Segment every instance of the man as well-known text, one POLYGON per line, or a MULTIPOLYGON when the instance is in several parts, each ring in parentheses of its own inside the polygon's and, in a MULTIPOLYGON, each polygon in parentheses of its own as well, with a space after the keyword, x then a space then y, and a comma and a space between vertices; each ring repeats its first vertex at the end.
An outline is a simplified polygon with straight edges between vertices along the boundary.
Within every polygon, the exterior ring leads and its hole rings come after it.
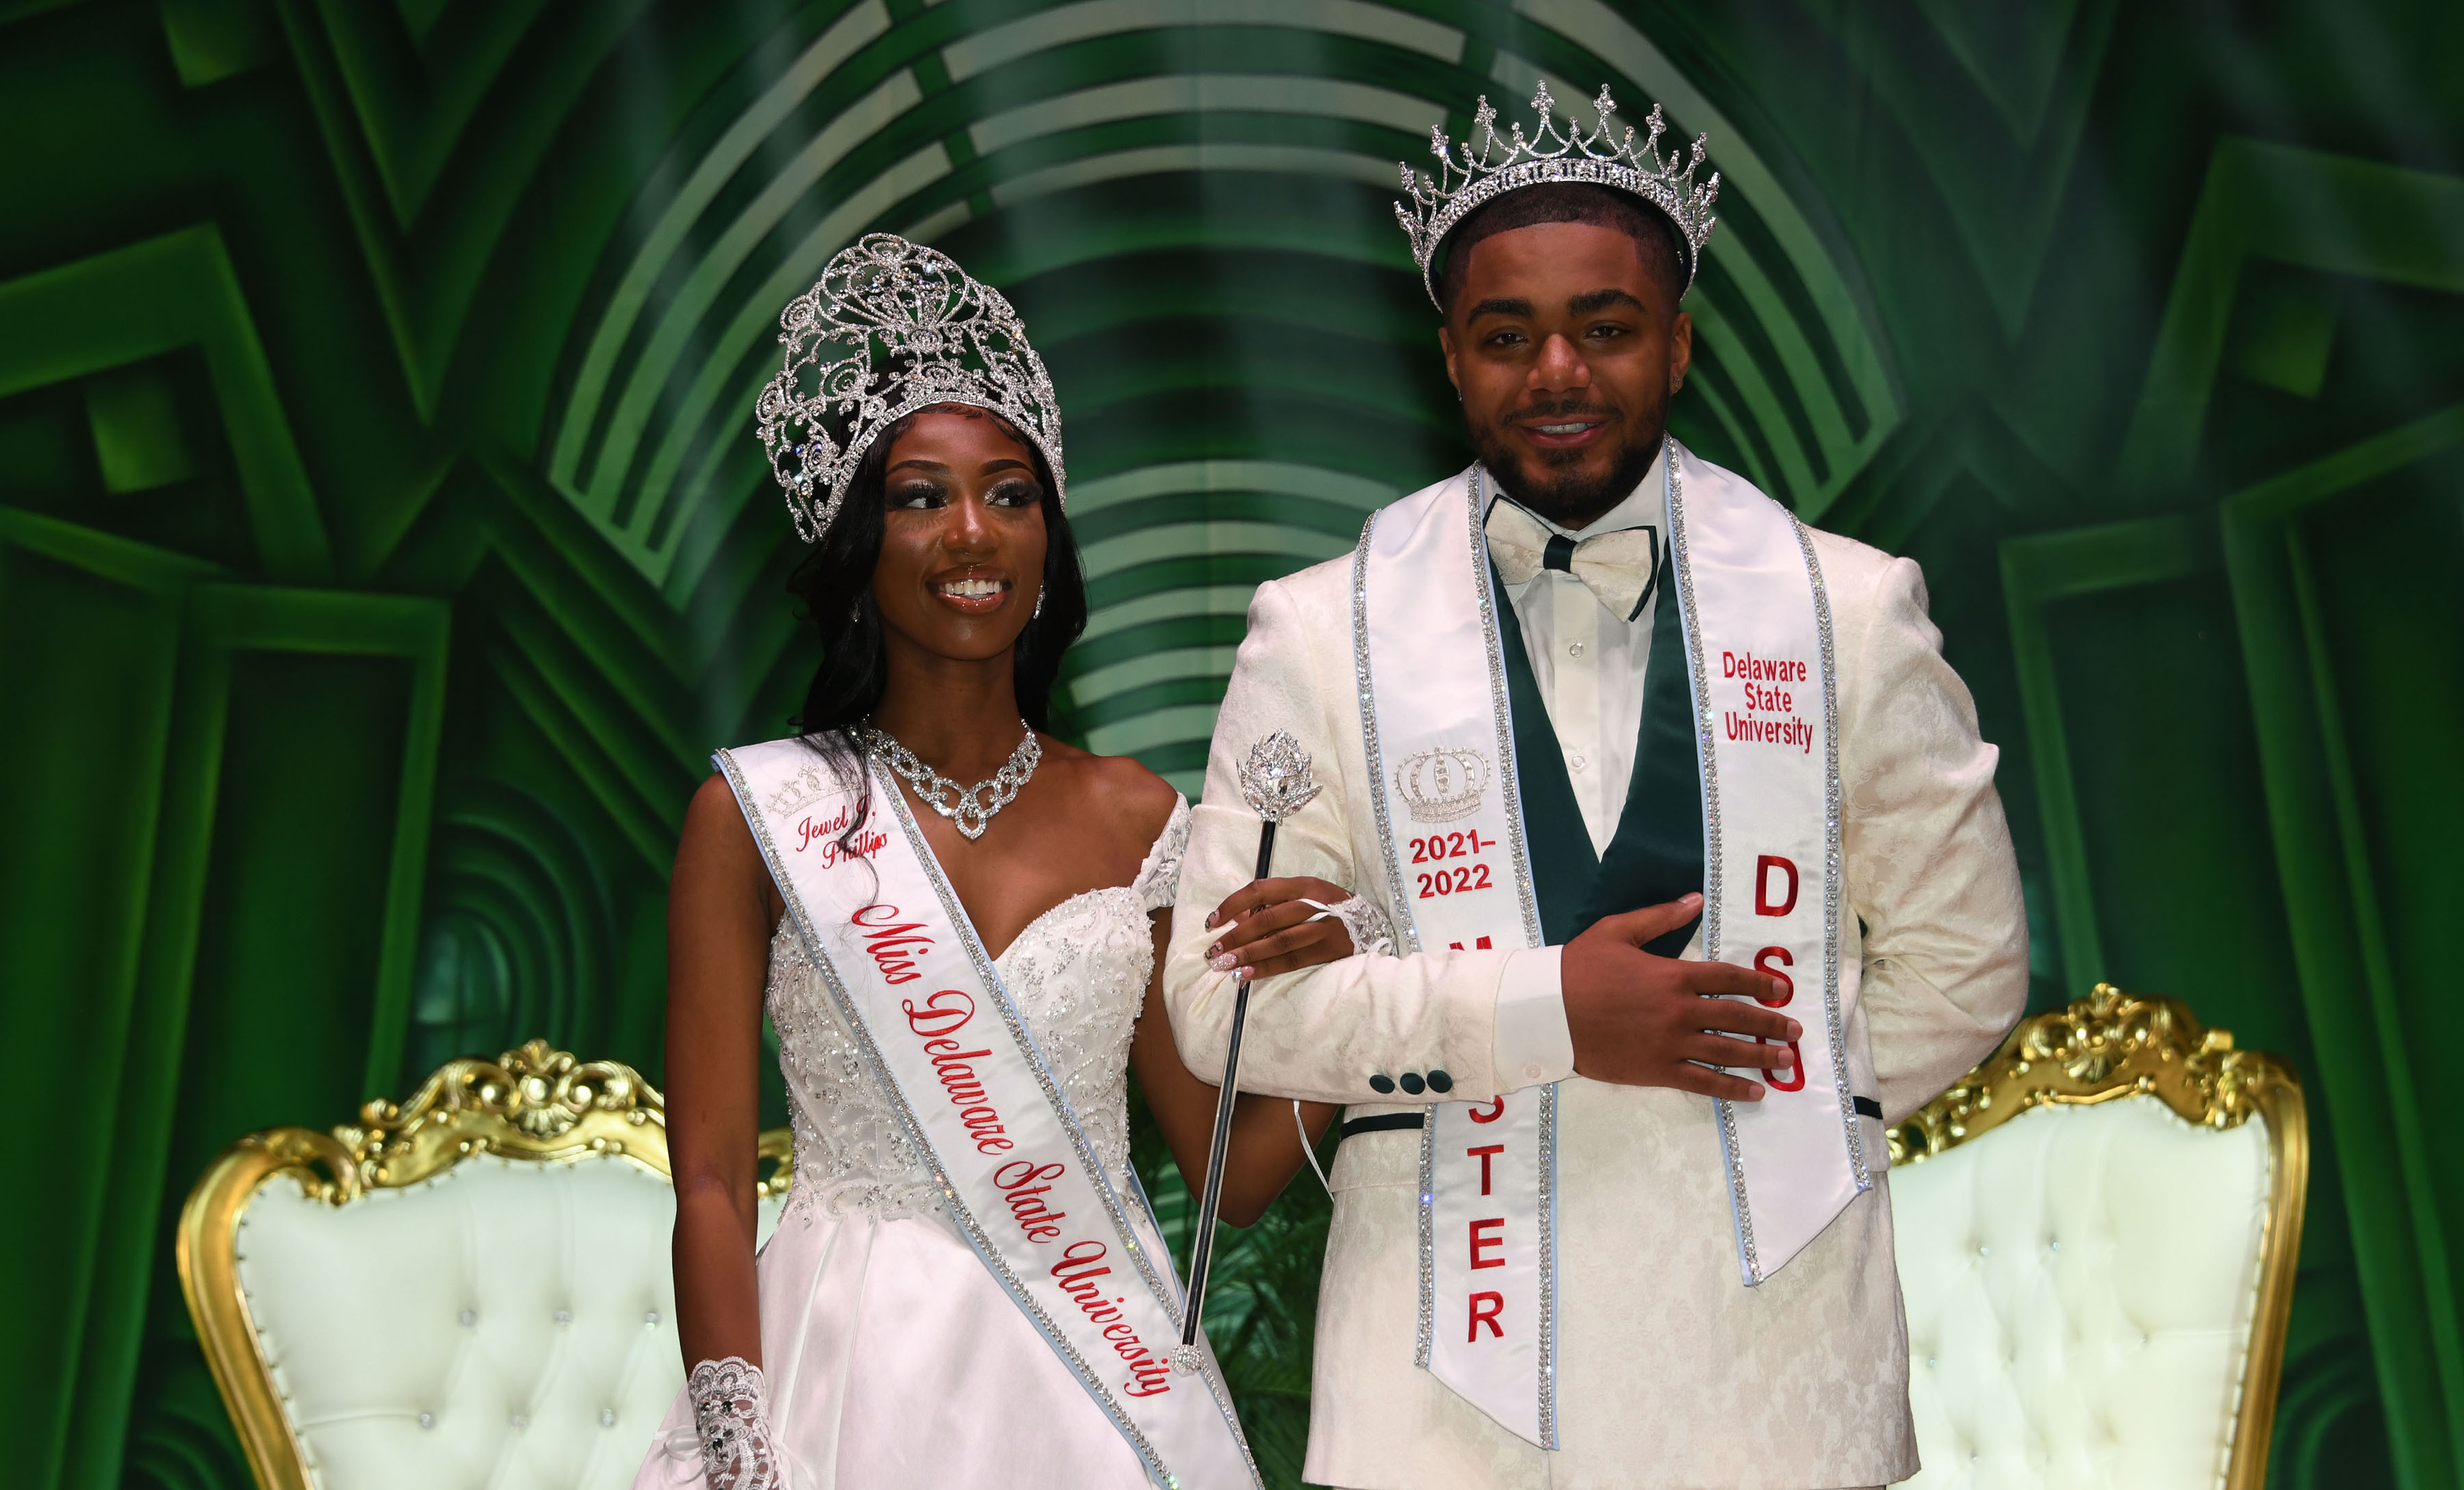
POLYGON ((1241 1077, 1244 1088, 1349 1105, 1317 1326, 1309 1479, 1344 1487, 1857 1487, 1901 1479, 1917 1470, 1882 1132, 1988 1054, 2024 1008, 2027 949, 2015 866, 1969 694, 1942 659, 1916 565, 1800 525, 1750 485, 1662 437, 1690 360, 1691 319, 1678 307, 1711 227, 1709 184, 1644 141, 1584 133, 1559 123, 1543 90, 1539 134, 1504 143, 1483 100, 1484 152, 1454 151, 1400 212, 1444 323, 1439 339, 1480 463, 1374 515, 1357 554, 1259 587, 1220 721, 1184 871, 1164 988, 1185 1062, 1219 1079, 1240 978, 1254 976, 1241 1077), (1292 974, 1279 958, 1298 912, 1246 913, 1287 895, 1248 882, 1260 832, 1237 780, 1248 746, 1276 729, 1296 736, 1322 791, 1278 830, 1275 868, 1351 886, 1393 915, 1397 950, 1292 974))

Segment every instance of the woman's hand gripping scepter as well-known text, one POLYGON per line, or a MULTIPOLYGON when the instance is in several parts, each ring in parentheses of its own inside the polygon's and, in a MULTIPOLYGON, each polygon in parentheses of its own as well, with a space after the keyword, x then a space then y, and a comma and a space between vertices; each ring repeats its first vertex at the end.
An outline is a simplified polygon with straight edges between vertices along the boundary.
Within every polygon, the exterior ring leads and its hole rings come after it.
MULTIPOLYGON (((1185 1375, 1199 1369, 1198 1343, 1242 1060, 1243 1025, 1253 979, 1238 978, 1225 1065, 1221 1080, 1191 1261, 1181 1342, 1173 1354, 1174 1369, 1185 1375)), ((1253 745, 1240 774, 1243 799, 1263 821, 1254 881, 1266 880, 1278 824, 1315 798, 1320 789, 1312 780, 1312 760, 1288 732, 1277 731, 1253 745)))

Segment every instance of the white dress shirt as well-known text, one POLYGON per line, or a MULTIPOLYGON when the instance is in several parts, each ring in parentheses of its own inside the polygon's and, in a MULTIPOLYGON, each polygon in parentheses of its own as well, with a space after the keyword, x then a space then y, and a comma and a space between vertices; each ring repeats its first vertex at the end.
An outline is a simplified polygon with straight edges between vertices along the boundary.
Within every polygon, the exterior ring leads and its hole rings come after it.
MULTIPOLYGON (((1575 800, 1596 853, 1604 854, 1625 807, 1641 717, 1649 650, 1660 595, 1656 587, 1632 620, 1614 614, 1573 573, 1544 568, 1521 587, 1508 591, 1540 694, 1560 745, 1575 800)), ((1494 1019, 1499 1070, 1519 1074, 1527 1085, 1552 1083, 1573 1074, 1573 1050, 1560 984, 1560 948, 1551 947, 1511 956, 1501 983, 1494 1019)), ((1551 532, 1576 539, 1635 527, 1659 528, 1663 519, 1658 466, 1624 500, 1584 529, 1571 529, 1531 513, 1551 532)))

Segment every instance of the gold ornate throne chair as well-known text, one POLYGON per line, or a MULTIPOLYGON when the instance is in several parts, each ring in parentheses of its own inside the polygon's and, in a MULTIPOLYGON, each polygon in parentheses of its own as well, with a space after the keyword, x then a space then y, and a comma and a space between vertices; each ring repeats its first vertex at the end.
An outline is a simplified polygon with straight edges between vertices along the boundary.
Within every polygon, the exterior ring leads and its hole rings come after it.
MULTIPOLYGON (((407 1103, 370 1102, 355 1127, 272 1129, 240 1140, 210 1167, 185 1203, 176 1242, 179 1273, 208 1357, 260 1484, 271 1490, 343 1490, 444 1485, 628 1486, 682 1379, 669 1254, 674 1210, 661 1096, 627 1065, 583 1061, 537 1040, 494 1061, 457 1060, 437 1070, 407 1103)), ((788 1133, 763 1133, 762 1155, 778 1166, 760 1187, 760 1235, 767 1239, 788 1190, 788 1133)))
POLYGON ((2308 1171, 2302 1092, 2278 1058, 2235 1049, 2228 1031, 2204 1029, 2177 1000, 2135 997, 2101 984, 2069 1008, 2025 1020, 1993 1057, 1890 1133, 1896 1248, 1910 1333, 1912 1404, 1924 1469, 1909 1484, 1930 1490, 2043 1486, 2216 1487, 2257 1490, 2263 1482, 2308 1171))

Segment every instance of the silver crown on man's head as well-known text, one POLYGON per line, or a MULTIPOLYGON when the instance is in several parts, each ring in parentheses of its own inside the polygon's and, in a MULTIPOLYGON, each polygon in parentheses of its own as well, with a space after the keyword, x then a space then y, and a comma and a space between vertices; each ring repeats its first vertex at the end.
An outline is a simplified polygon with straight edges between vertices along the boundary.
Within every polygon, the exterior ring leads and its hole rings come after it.
POLYGON ((1484 95, 1478 101, 1473 137, 1454 145, 1438 125, 1432 129, 1432 151, 1441 164, 1439 172, 1423 174, 1403 164, 1400 178, 1416 208, 1395 205, 1433 304, 1438 302, 1432 263, 1447 233, 1471 210, 1513 189, 1550 183, 1587 183, 1623 190, 1656 207, 1676 226, 1687 248, 1686 285, 1690 288, 1704 245, 1717 221, 1710 212, 1721 183, 1717 170, 1701 186, 1692 179, 1705 158, 1707 135, 1694 140, 1689 157, 1661 157, 1657 143, 1667 128, 1657 103, 1648 118, 1649 134, 1638 144, 1633 127, 1615 136, 1611 122, 1617 106, 1605 85, 1594 102, 1598 127, 1588 133, 1555 118, 1551 94, 1544 81, 1531 100, 1541 122, 1529 140, 1519 122, 1504 140, 1495 129, 1498 115, 1484 95))
POLYGON ((1006 297, 969 275, 946 254, 889 233, 872 233, 836 253, 813 287, 788 304, 781 315, 783 366, 756 402, 757 431, 803 540, 818 541, 844 501, 847 483, 881 431, 904 416, 935 404, 959 404, 993 411, 1018 427, 1045 455, 1059 497, 1065 484, 1060 410, 1050 379, 1006 297))

